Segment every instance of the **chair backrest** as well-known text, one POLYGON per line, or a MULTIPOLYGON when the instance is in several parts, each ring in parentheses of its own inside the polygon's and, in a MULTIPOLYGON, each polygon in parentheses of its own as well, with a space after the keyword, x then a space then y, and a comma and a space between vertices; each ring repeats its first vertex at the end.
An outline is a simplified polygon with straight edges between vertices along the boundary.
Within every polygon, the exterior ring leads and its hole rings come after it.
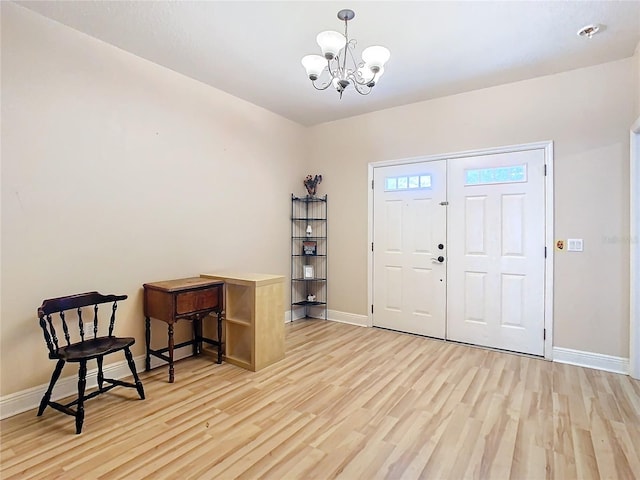
POLYGON ((108 303, 112 304, 107 336, 113 336, 117 306, 117 302, 127 299, 127 295, 103 295, 95 291, 85 293, 43 300, 42 305, 37 309, 40 325, 43 331, 46 343, 51 355, 55 355, 60 347, 57 328, 61 328, 67 345, 81 341, 84 341, 89 332, 85 332, 85 326, 83 316, 83 307, 92 307, 93 313, 92 325, 93 329, 93 337, 98 337, 98 313, 99 305, 108 303), (65 312, 76 310, 77 321, 73 322, 67 320, 65 312))

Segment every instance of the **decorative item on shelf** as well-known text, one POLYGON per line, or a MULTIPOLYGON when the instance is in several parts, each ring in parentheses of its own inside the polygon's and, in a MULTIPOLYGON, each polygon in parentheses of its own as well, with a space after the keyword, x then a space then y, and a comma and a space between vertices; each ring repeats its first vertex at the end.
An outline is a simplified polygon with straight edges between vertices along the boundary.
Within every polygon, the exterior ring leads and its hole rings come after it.
POLYGON ((307 225, 306 230, 306 235, 307 237, 311 237, 313 232, 311 225, 307 225))
POLYGON ((322 181, 322 175, 315 175, 313 178, 311 175, 307 175, 303 183, 307 189, 308 195, 312 197, 315 196, 316 192, 317 185, 319 185, 322 181))
POLYGON ((311 294, 307 296, 307 301, 312 302, 314 302, 316 298, 316 296, 311 294))
POLYGON ((314 277, 314 269, 313 265, 304 265, 303 268, 303 279, 313 279, 314 277))
POLYGON ((384 72, 384 65, 390 57, 390 53, 388 49, 382 46, 370 46, 362 51, 362 62, 357 62, 354 55, 356 40, 348 38, 347 27, 348 21, 355 17, 355 13, 349 9, 343 9, 338 12, 337 17, 344 22, 344 34, 334 31, 324 31, 317 35, 316 40, 322 51, 322 55, 308 55, 302 58, 302 63, 313 86, 318 90, 324 90, 331 86, 335 87, 341 98, 345 89, 352 85, 357 93, 364 95, 369 94, 384 72), (316 81, 326 69, 330 77, 323 83, 317 86, 316 81))
POLYGON ((305 241, 302 243, 303 249, 302 254, 306 256, 313 256, 317 255, 317 242, 313 241, 305 241))

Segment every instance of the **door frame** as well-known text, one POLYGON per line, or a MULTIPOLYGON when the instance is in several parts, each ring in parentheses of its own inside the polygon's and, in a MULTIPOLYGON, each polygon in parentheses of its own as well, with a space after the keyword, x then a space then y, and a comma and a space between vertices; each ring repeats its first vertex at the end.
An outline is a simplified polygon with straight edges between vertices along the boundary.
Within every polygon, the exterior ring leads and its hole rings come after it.
POLYGON ((630 300, 629 355, 629 374, 632 378, 640 379, 640 295, 638 291, 640 287, 640 169, 640 116, 631 127, 630 136, 630 235, 629 239, 630 249, 630 300))
POLYGON ((553 287, 554 277, 553 273, 554 243, 554 198, 553 194, 554 162, 553 141, 538 142, 483 149, 432 155, 374 162, 368 163, 368 227, 368 256, 367 260, 368 268, 368 300, 367 327, 373 327, 373 317, 372 309, 373 301, 373 254, 372 250, 373 234, 373 181, 375 168, 440 160, 448 160, 485 155, 517 152, 531 150, 544 150, 546 170, 545 183, 545 242, 546 250, 544 284, 544 328, 546 333, 544 343, 544 359, 553 360, 553 287))

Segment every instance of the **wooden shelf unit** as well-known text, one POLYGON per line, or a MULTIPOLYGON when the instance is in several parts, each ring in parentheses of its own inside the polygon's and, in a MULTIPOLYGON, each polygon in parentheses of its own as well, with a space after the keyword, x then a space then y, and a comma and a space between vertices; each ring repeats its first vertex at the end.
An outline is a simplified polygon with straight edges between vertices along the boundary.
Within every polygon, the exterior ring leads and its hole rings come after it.
POLYGON ((224 281, 225 329, 225 360, 229 363, 253 371, 259 370, 284 358, 284 276, 263 274, 226 272, 202 273, 203 278, 219 280, 224 281))
POLYGON ((290 301, 292 320, 303 318, 327 318, 328 309, 327 296, 328 239, 327 234, 327 195, 298 197, 292 193, 291 198, 291 293, 290 301), (304 276, 305 268, 310 268, 312 273, 311 277, 304 276))

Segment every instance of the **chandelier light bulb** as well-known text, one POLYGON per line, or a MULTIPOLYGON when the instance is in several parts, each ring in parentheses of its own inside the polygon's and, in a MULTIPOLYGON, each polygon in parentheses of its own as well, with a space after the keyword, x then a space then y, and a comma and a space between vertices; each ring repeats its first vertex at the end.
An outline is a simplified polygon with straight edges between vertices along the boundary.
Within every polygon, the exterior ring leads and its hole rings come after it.
POLYGON ((377 72, 371 71, 373 70, 366 64, 359 68, 358 71, 363 81, 368 84, 374 80, 374 85, 378 81, 384 72, 384 68, 380 68, 377 72))
POLYGON ((380 46, 372 46, 365 49, 362 53, 362 58, 372 71, 375 72, 383 67, 385 63, 389 60, 390 56, 390 52, 387 48, 380 46))
POLYGON ((316 40, 322 51, 322 53, 327 60, 330 60, 337 56, 340 50, 346 46, 346 40, 345 36, 338 32, 334 31, 324 31, 317 35, 316 40))
POLYGON ((312 80, 316 80, 324 70, 327 66, 327 60, 323 57, 319 55, 308 55, 303 57, 301 61, 302 64, 306 70, 308 77, 312 80))

